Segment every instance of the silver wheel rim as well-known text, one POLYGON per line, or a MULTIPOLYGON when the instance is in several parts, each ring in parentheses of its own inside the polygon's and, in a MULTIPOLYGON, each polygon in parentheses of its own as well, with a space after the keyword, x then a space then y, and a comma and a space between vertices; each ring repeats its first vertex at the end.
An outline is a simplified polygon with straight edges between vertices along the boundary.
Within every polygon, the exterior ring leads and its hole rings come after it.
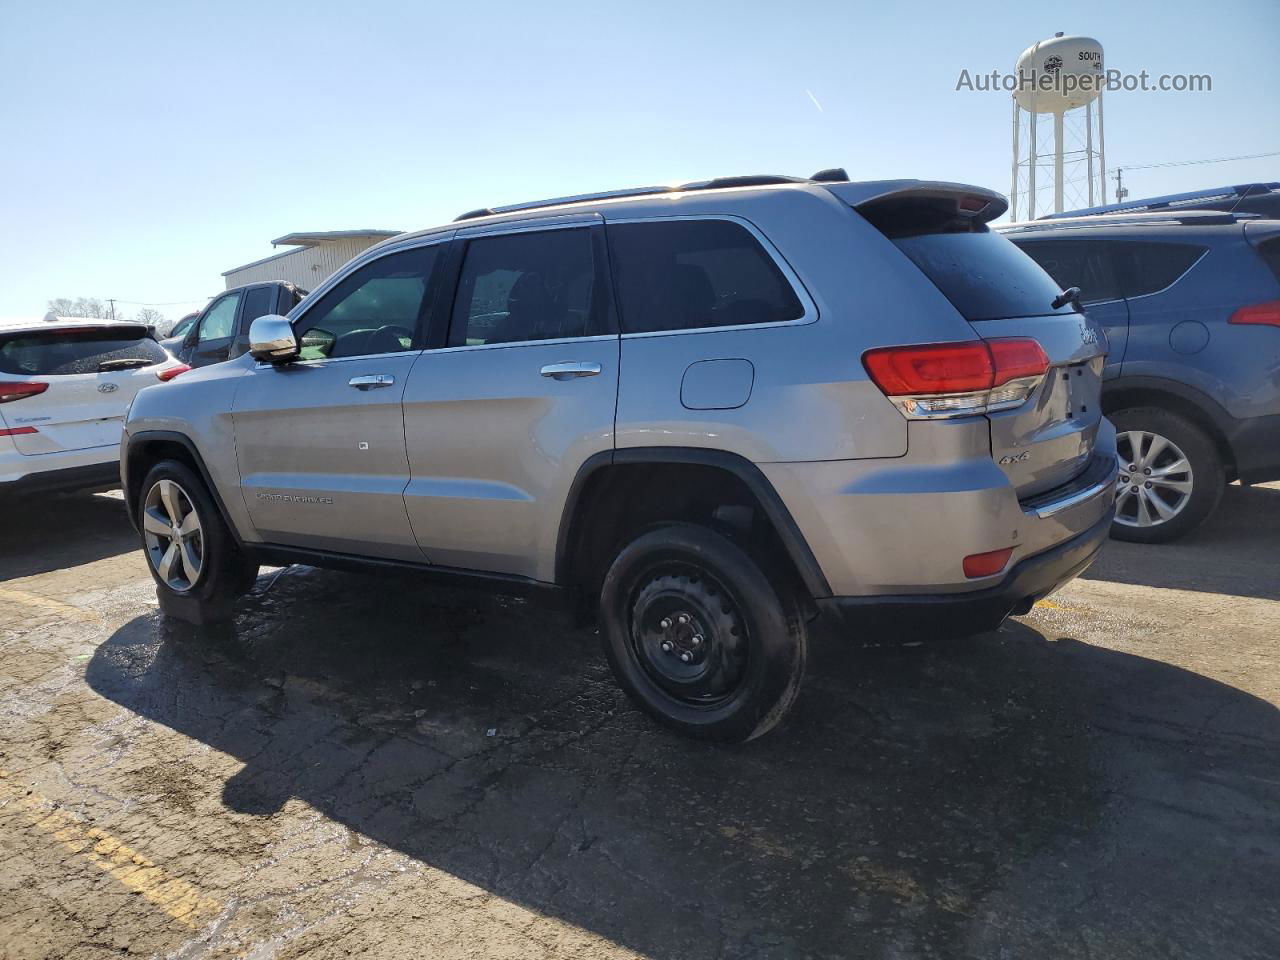
POLYGON ((161 479, 147 492, 142 513, 143 534, 149 560, 159 579, 176 592, 188 592, 199 580, 203 567, 203 539, 200 519, 191 498, 179 484, 169 479, 161 479))
POLYGON ((1117 434, 1117 458, 1119 466, 1116 522, 1129 527, 1150 527, 1169 522, 1183 511, 1190 500, 1193 487, 1193 473, 1189 460, 1181 449, 1166 437, 1147 431, 1126 431, 1117 434))

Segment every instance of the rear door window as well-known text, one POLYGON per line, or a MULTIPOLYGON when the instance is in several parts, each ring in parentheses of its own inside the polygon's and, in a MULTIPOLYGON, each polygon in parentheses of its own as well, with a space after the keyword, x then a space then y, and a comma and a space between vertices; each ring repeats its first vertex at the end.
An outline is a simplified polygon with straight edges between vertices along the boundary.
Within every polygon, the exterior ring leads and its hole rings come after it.
POLYGON ((624 333, 641 333, 794 321, 804 316, 804 308, 789 281, 753 234, 740 224, 720 219, 690 219, 611 224, 607 227, 611 260, 624 333))
POLYGON ((157 364, 167 360, 167 354, 159 344, 144 333, 109 328, 103 329, 82 329, 20 334, 0 341, 0 373, 23 376, 52 376, 86 374, 157 364))
POLYGON ((890 238, 968 321, 977 321, 1058 314, 1069 315, 1075 311, 1069 303, 1053 310, 1052 303, 1062 290, 1061 286, 1030 257, 1003 236, 982 227, 971 232, 925 233, 890 238))
POLYGON ((494 344, 580 337, 590 335, 595 271, 591 230, 586 227, 545 231, 533 231, 471 239, 467 244, 453 309, 449 342, 451 346, 494 344))
POLYGON ((1205 248, 1197 245, 1176 243, 1132 242, 1127 241, 1115 243, 1116 269, 1124 297, 1137 297, 1156 293, 1169 287, 1183 276, 1203 255, 1205 248))
POLYGON ((1122 295, 1113 268, 1110 244, 1104 240, 1076 240, 1014 241, 1016 245, 1038 263, 1062 289, 1074 286, 1081 289, 1081 303, 1088 304, 1117 300, 1122 295))
POLYGON ((246 332, 254 319, 273 313, 276 291, 275 287, 258 287, 249 289, 244 295, 244 304, 241 316, 241 329, 246 332))

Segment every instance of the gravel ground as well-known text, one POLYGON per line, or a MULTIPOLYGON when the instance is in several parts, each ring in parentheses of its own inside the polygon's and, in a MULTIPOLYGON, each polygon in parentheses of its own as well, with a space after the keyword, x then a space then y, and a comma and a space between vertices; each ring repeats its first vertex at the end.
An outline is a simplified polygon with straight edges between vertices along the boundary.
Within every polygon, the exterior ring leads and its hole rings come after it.
POLYGON ((412 580, 344 575, 299 567, 264 572, 233 625, 200 631, 164 621, 118 495, 78 495, 9 507, 0 536, 0 953, 8 958, 414 958, 1115 957, 1276 958, 1280 948, 1280 486, 1229 489, 1218 517, 1186 542, 1154 549, 1112 542, 1087 577, 996 632, 957 641, 817 637, 806 689, 787 723, 762 740, 734 749, 686 742, 647 723, 614 687, 593 635, 519 601, 445 593, 412 580))

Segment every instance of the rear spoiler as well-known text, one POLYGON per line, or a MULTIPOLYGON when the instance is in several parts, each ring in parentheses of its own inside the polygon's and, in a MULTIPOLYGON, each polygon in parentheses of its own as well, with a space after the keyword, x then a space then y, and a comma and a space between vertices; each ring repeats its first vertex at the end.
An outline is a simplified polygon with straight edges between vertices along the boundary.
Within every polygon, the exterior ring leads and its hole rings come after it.
POLYGON ((1003 195, 985 188, 953 182, 909 180, 829 184, 825 186, 832 194, 860 211, 868 208, 881 207, 900 201, 937 201, 950 207, 955 216, 969 219, 976 223, 987 223, 1004 214, 1009 204, 1003 195))

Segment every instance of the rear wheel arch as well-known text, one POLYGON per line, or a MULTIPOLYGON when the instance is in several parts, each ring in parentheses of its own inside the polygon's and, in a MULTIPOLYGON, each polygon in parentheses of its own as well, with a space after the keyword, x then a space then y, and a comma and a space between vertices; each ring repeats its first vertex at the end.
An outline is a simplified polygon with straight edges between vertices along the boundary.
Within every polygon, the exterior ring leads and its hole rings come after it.
POLYGON ((716 527, 775 565, 805 600, 830 595, 830 588, 805 540, 776 491, 756 465, 736 454, 718 450, 655 447, 607 451, 588 459, 578 471, 564 506, 557 544, 556 583, 572 588, 585 607, 593 602, 614 555, 642 531, 669 522, 694 522, 716 527))
POLYGON ((1120 410, 1143 407, 1153 407, 1165 409, 1180 415, 1202 430, 1212 441, 1227 471, 1228 480, 1234 480, 1236 475, 1235 457, 1223 425, 1229 420, 1229 415, 1212 399, 1196 390, 1181 384, 1156 378, 1120 378, 1104 383, 1102 401, 1104 415, 1110 415, 1120 410))

